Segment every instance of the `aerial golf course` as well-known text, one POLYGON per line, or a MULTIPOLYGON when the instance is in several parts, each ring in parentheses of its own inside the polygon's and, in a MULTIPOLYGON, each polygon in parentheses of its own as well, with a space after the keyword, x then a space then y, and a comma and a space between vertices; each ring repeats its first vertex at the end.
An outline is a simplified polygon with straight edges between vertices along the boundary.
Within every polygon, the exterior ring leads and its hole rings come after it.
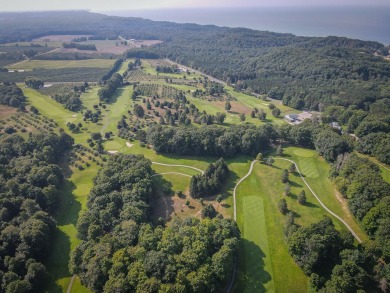
MULTIPOLYGON (((88 140, 92 133, 114 133, 103 144, 106 155, 94 158, 93 149, 79 151, 78 157, 86 167, 81 169, 74 166, 70 167, 66 181, 63 186, 59 209, 56 214, 58 227, 53 244, 53 251, 47 261, 47 265, 55 280, 47 289, 51 292, 90 292, 87 288, 83 287, 77 277, 69 273, 68 265, 70 252, 78 243, 76 224, 80 214, 87 209, 87 197, 93 185, 93 180, 105 158, 118 152, 128 154, 142 154, 152 162, 156 191, 151 217, 156 222, 161 218, 168 222, 173 217, 199 216, 204 203, 211 203, 223 217, 234 218, 236 209, 236 220, 241 233, 240 251, 233 289, 234 292, 307 292, 308 278, 289 255, 288 248, 283 231, 284 217, 278 210, 277 204, 280 199, 286 198, 288 208, 294 215, 296 224, 304 226, 317 222, 325 215, 331 217, 337 230, 348 231, 347 227, 323 208, 302 179, 298 171, 291 173, 289 179, 291 187, 290 195, 284 196, 284 184, 280 181, 282 170, 290 168, 291 162, 282 159, 287 159, 296 163, 302 176, 324 205, 345 221, 361 240, 366 240, 367 237, 349 211, 345 200, 337 191, 329 176, 330 165, 315 151, 298 147, 286 147, 282 156, 275 156, 273 152, 266 154, 267 158, 273 156, 275 162, 270 166, 258 161, 252 163, 255 157, 241 156, 225 159, 231 172, 221 192, 222 202, 216 201, 217 195, 205 197, 203 203, 188 196, 191 176, 202 173, 209 164, 220 158, 214 157, 182 156, 157 154, 150 146, 142 145, 139 141, 122 138, 117 135, 117 123, 148 96, 141 96, 131 100, 133 86, 129 85, 117 89, 110 103, 102 110, 98 123, 83 120, 83 113, 70 111, 47 95, 19 84, 28 100, 29 105, 38 109, 39 113, 53 120, 74 138, 76 143, 88 148, 88 140), (308 199, 304 205, 297 203, 297 196, 303 189, 308 199), (68 129, 69 123, 82 124, 80 131, 73 132, 68 129), (184 195, 178 196, 179 191, 184 195), (253 165, 252 172, 248 172, 253 165), (246 175, 245 179, 238 183, 246 175)), ((228 87, 228 93, 232 98, 232 110, 227 112, 222 101, 193 97, 191 102, 201 111, 214 114, 221 112, 228 113, 224 125, 229 126, 242 123, 252 123, 258 125, 265 123, 284 124, 284 120, 272 116, 267 102, 255 97, 235 92, 228 87), (268 119, 264 122, 248 115, 255 107, 267 113, 268 119), (243 112, 248 114, 245 122, 239 119, 238 114, 243 112)), ((157 74, 150 61, 142 59, 143 68, 138 70, 143 72, 138 74, 141 84, 156 84, 160 92, 169 88, 187 91, 194 91, 197 86, 185 84, 183 76, 172 75, 183 82, 174 84, 166 83, 166 78, 173 78, 168 74, 157 74)), ((92 84, 81 96, 84 111, 91 109, 99 103, 98 93, 99 85, 92 84)), ((282 115, 291 113, 292 109, 281 105, 282 115)), ((129 60, 118 71, 123 74, 129 60)), ((200 78, 198 73, 185 79, 200 78)), ((150 123, 154 121, 145 122, 137 120, 133 123, 150 123)))

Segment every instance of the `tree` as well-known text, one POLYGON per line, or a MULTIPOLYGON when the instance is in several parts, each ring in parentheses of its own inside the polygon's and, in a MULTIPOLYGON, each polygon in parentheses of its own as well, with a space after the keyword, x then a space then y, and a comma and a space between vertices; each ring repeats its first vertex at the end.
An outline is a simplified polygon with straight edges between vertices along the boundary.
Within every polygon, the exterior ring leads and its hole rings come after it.
POLYGON ((300 203, 302 205, 306 204, 306 198, 305 191, 303 190, 299 193, 298 198, 298 203, 300 203))
POLYGON ((283 147, 280 145, 279 145, 276 150, 275 153, 276 156, 283 156, 283 147))
POLYGON ((281 112, 279 108, 275 107, 272 111, 272 115, 277 118, 280 117, 281 112))
POLYGON ((277 207, 278 205, 278 209, 284 216, 288 211, 287 203, 285 199, 280 199, 278 202, 277 207))
POLYGON ((225 106, 225 110, 230 111, 231 107, 231 103, 228 101, 226 101, 225 106))
POLYGON ((289 173, 294 173, 296 171, 296 167, 294 163, 292 163, 289 168, 289 170, 288 168, 289 173))
POLYGON ((266 120, 266 113, 261 109, 260 109, 257 115, 258 115, 259 120, 264 121, 266 120))
POLYGON ((142 106, 137 104, 135 105, 134 106, 134 114, 139 117, 141 118, 144 117, 144 110, 142 106))
POLYGON ((275 160, 271 157, 267 158, 265 161, 266 165, 271 166, 273 165, 274 161, 275 160))
POLYGON ((40 79, 35 77, 27 77, 25 80, 25 82, 26 86, 27 86, 34 89, 38 89, 44 86, 44 82, 40 79))
POLYGON ((242 113, 239 115, 240 121, 244 122, 246 119, 245 115, 246 114, 242 113))
POLYGON ((101 140, 102 138, 101 133, 97 132, 93 132, 95 133, 91 133, 91 138, 96 141, 101 140))
POLYGON ((216 217, 217 213, 215 209, 212 204, 208 204, 204 206, 201 211, 201 217, 203 218, 207 218, 205 217, 212 219, 216 217))
POLYGON ((284 190, 284 194, 285 196, 289 196, 291 192, 291 187, 289 183, 286 183, 284 190))
POLYGON ((221 201, 222 203, 223 197, 222 195, 218 195, 216 199, 216 200, 220 205, 221 201))
POLYGON ((256 157, 256 161, 257 160, 260 162, 262 162, 264 157, 263 158, 263 154, 262 153, 258 153, 256 157))
POLYGON ((282 183, 287 183, 289 180, 289 174, 287 170, 285 168, 282 172, 281 179, 282 183))

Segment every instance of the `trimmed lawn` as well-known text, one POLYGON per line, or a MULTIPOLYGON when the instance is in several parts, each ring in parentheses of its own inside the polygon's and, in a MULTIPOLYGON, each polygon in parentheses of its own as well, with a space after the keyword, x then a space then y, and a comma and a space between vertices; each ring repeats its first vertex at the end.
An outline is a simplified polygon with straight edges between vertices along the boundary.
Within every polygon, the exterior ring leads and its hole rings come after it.
MULTIPOLYGON (((307 182, 316 193, 325 205, 335 213, 344 219, 358 235, 362 241, 369 240, 367 236, 359 225, 356 219, 353 217, 348 208, 347 202, 337 190, 334 184, 329 178, 330 165, 315 151, 296 147, 289 147, 284 150, 285 157, 291 159, 297 163, 299 169, 307 182)), ((337 219, 333 219, 336 226, 337 225, 341 225, 337 219)))
MULTIPOLYGON (((49 292, 66 292, 72 277, 69 271, 68 266, 70 258, 70 253, 76 246, 79 242, 77 236, 77 231, 76 227, 79 214, 85 210, 88 195, 93 185, 92 179, 96 176, 99 167, 91 162, 91 167, 82 171, 73 168, 71 177, 64 183, 59 199, 59 208, 55 216, 58 229, 54 236, 53 245, 53 249, 46 263, 48 270, 53 276, 55 280, 55 284, 48 284, 49 292)), ((71 292, 90 292, 88 289, 81 285, 80 281, 77 279, 73 284, 71 292)))

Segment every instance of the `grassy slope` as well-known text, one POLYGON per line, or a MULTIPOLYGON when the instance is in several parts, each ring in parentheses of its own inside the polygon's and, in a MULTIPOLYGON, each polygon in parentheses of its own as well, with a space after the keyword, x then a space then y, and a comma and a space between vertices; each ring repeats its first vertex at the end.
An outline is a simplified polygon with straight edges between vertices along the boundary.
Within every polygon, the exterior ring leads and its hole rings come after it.
MULTIPOLYGON (((79 242, 76 227, 79 214, 86 209, 86 205, 87 197, 93 185, 92 180, 96 175, 99 167, 94 164, 89 168, 82 171, 73 168, 73 173, 63 186, 60 196, 59 208, 56 214, 55 218, 57 222, 58 231, 55 235, 53 243, 54 248, 51 253, 47 262, 47 268, 56 280, 56 285, 51 283, 50 292, 66 292, 71 279, 71 275, 67 267, 70 257, 70 251, 74 249, 79 242)), ((81 285, 78 279, 76 279, 71 292, 90 292, 88 289, 81 285)))
POLYGON ((20 69, 29 70, 41 68, 44 69, 70 68, 80 68, 84 67, 103 68, 109 68, 113 66, 115 60, 105 59, 88 59, 86 60, 54 60, 56 61, 50 60, 31 60, 8 67, 10 69, 20 69))
MULTIPOLYGON (((319 220, 323 216, 328 214, 323 210, 297 174, 290 175, 292 196, 286 197, 283 194, 284 185, 280 180, 282 170, 289 168, 290 162, 276 160, 274 166, 270 167, 260 164, 255 164, 253 172, 239 187, 237 191, 237 222, 242 233, 242 240, 240 248, 240 261, 238 279, 235 288, 238 292, 261 292, 265 291, 294 292, 305 292, 307 288, 307 278, 289 255, 287 245, 283 233, 284 216, 280 214, 277 208, 277 202, 282 198, 286 198, 288 206, 295 216, 297 224, 306 226, 319 220), (302 189, 307 193, 307 203, 304 207, 296 202, 297 196, 302 189)), ((287 148, 285 152, 287 157, 295 160, 308 182, 325 204, 348 222, 363 240, 367 238, 356 222, 351 216, 348 210, 342 209, 338 200, 335 195, 334 186, 328 178, 329 165, 313 151, 299 148, 287 148)), ((347 229, 334 218, 333 219, 335 226, 339 231, 347 229)), ((245 164, 246 172, 249 168, 249 164, 245 164)), ((242 178, 242 171, 236 175, 242 178)), ((231 169, 237 169, 232 163, 231 169)))

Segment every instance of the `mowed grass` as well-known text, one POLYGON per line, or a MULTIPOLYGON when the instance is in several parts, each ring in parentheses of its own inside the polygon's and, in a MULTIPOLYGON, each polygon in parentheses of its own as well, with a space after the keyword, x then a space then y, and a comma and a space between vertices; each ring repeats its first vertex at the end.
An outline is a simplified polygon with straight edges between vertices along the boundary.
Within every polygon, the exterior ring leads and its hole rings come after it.
POLYGON ((22 69, 26 70, 41 69, 47 69, 70 68, 81 68, 85 67, 94 68, 109 68, 113 66, 115 60, 107 59, 89 59, 85 60, 29 60, 25 62, 16 64, 8 67, 10 69, 22 69))
MULTIPOLYGON (((79 242, 77 235, 77 231, 76 227, 79 216, 86 208, 87 197, 93 185, 93 179, 96 175, 99 167, 91 162, 91 167, 81 171, 73 167, 71 177, 66 180, 62 187, 62 191, 59 197, 59 207, 55 215, 58 229, 54 236, 53 245, 53 249, 46 263, 48 270, 52 275, 55 280, 55 284, 50 284, 48 288, 50 292, 66 292, 72 277, 69 271, 68 266, 70 258, 70 252, 76 247, 79 242)), ((72 287, 72 292, 92 292, 80 284, 80 281, 76 279, 72 287)))
MULTIPOLYGON (((285 149, 284 153, 286 158, 291 159, 297 163, 299 169, 312 189, 326 206, 339 216, 345 220, 363 241, 369 239, 362 229, 358 224, 357 220, 353 217, 348 208, 347 202, 337 190, 333 182, 329 178, 330 165, 314 150, 310 150, 296 147, 290 147, 285 149)), ((338 220, 334 219, 335 224, 339 224, 338 220)), ((342 225, 343 229, 344 225, 342 225)))
MULTIPOLYGON (((290 174, 291 195, 287 197, 283 195, 285 185, 281 181, 281 174, 283 169, 287 169, 292 163, 276 159, 273 167, 256 163, 252 174, 240 184, 237 190, 237 223, 241 231, 242 240, 240 246, 240 257, 238 274, 235 288, 236 292, 306 292, 308 279, 292 259, 288 252, 288 248, 283 231, 285 217, 278 211, 277 204, 281 198, 285 198, 289 209, 294 214, 296 225, 305 226, 318 221, 325 215, 331 217, 336 228, 341 231, 348 231, 346 227, 335 218, 329 215, 319 204, 297 173, 290 174), (297 201, 297 195, 304 189, 308 200, 305 205, 300 205, 297 201)), ((368 238, 351 215, 344 202, 340 202, 333 184, 328 178, 329 166, 315 151, 295 147, 285 148, 285 157, 295 161, 309 184, 325 204, 337 214, 346 220, 363 241, 368 238)), ((242 172, 243 166, 238 167, 235 163, 230 163, 231 170, 241 170, 236 174, 239 179, 249 171, 249 161, 245 166, 246 172, 242 172)))

